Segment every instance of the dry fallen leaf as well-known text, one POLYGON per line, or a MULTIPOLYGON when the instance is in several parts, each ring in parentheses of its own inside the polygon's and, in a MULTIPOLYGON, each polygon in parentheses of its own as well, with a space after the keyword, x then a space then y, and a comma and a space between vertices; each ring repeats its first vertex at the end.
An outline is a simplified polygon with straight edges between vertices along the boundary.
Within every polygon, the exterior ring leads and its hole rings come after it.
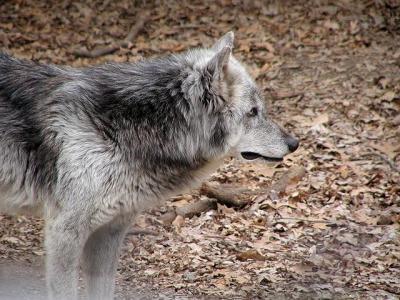
POLYGON ((391 91, 389 91, 385 93, 381 98, 381 100, 388 101, 393 101, 391 100, 395 99, 396 95, 395 92, 391 91))
POLYGON ((324 22, 324 27, 328 29, 334 30, 338 30, 340 27, 338 23, 334 21, 333 21, 328 20, 324 22))
POLYGON ((266 260, 266 257, 264 256, 256 250, 252 249, 250 250, 244 251, 237 254, 236 253, 236 258, 241 261, 252 260, 262 261, 266 260))
POLYGON ((185 222, 185 220, 183 216, 179 215, 178 214, 172 223, 172 225, 173 225, 175 229, 179 231, 179 230, 181 227, 185 222))
POLYGON ((326 113, 324 113, 317 116, 317 117, 313 119, 309 125, 312 127, 315 127, 319 125, 325 124, 329 122, 329 115, 326 113))
POLYGON ((371 143, 370 145, 374 148, 378 150, 386 155, 391 159, 394 159, 400 152, 400 141, 398 144, 394 144, 387 142, 383 142, 381 143, 371 143))

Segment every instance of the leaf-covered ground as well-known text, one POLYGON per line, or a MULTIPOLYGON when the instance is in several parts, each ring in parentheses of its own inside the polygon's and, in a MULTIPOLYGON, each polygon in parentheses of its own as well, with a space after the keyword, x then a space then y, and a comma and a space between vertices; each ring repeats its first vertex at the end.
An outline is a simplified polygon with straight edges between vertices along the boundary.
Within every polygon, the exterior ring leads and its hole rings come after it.
MULTIPOLYGON (((400 2, 396 0, 356 1, 251 1, 229 0, 199 1, 112 1, 56 1, 12 0, 0 4, 0 47, 19 57, 30 58, 44 62, 81 66, 109 61, 135 61, 144 57, 180 51, 190 47, 207 46, 226 31, 235 30, 235 55, 249 66, 250 71, 264 91, 270 114, 285 127, 301 139, 301 148, 273 169, 263 164, 250 164, 231 159, 209 180, 215 183, 230 183, 255 189, 271 186, 289 167, 304 166, 306 174, 301 180, 292 182, 283 193, 260 195, 241 210, 219 205, 217 209, 189 219, 178 217, 171 224, 162 221, 166 207, 151 212, 137 219, 136 232, 126 238, 119 268, 118 281, 120 298, 131 298, 132 287, 152 291, 147 298, 208 299, 223 298, 244 299, 397 299, 400 295, 400 59, 400 2), (131 27, 147 11, 150 17, 133 42, 110 54, 91 59, 78 57, 73 53, 78 49, 93 49, 109 45, 125 38, 131 27), (145 227, 144 234, 136 234, 145 227)), ((13 217, 0 215, 0 258, 9 261, 35 261, 44 255, 42 221, 24 216, 13 217)), ((206 198, 197 191, 192 194, 175 197, 167 206, 180 206, 206 198)))

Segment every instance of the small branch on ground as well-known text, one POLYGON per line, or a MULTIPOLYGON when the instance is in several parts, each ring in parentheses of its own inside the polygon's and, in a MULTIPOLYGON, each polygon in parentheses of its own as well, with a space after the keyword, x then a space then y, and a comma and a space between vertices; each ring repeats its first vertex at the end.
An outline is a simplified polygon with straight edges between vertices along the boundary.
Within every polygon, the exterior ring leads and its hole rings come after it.
POLYGON ((266 197, 276 201, 280 193, 284 192, 289 185, 297 183, 306 173, 305 167, 299 166, 292 166, 290 169, 283 173, 279 179, 271 186, 257 190, 252 190, 245 188, 224 184, 218 185, 212 185, 208 183, 203 184, 200 190, 200 193, 211 198, 215 198, 218 203, 231 207, 240 208, 251 202, 253 197, 258 196, 255 202, 258 203, 262 202, 266 197))
POLYGON ((7 35, 4 31, 0 29, 0 46, 1 44, 4 50, 8 50, 8 49, 10 42, 7 35))
POLYGON ((394 171, 398 173, 400 173, 400 169, 393 160, 388 157, 387 156, 387 155, 375 152, 371 152, 363 155, 364 156, 375 156, 379 158, 389 165, 390 168, 394 171))
POLYGON ((164 224, 172 224, 176 217, 179 215, 185 218, 191 218, 194 216, 199 215, 204 212, 217 209, 217 202, 213 199, 206 199, 193 202, 181 207, 174 207, 169 211, 160 217, 164 224))
POLYGON ((134 227, 127 233, 127 236, 136 235, 148 235, 157 236, 160 234, 157 232, 149 229, 134 227))
POLYGON ((196 215, 200 215, 203 211, 204 212, 211 210, 218 208, 217 207, 216 201, 212 199, 205 199, 203 200, 197 201, 181 207, 177 207, 175 210, 177 214, 182 216, 186 218, 186 217, 190 218, 196 215))
POLYGON ((139 18, 135 24, 131 27, 129 32, 126 38, 120 42, 120 45, 123 47, 128 47, 129 45, 129 43, 133 43, 135 39, 144 27, 146 23, 150 18, 150 13, 148 12, 144 12, 139 18))
POLYGON ((100 5, 99 10, 100 11, 104 11, 110 3, 112 1, 110 0, 106 0, 100 5))
POLYGON ((331 224, 336 224, 332 221, 326 220, 313 220, 302 218, 282 217, 284 218, 280 218, 273 221, 277 223, 287 220, 290 221, 301 222, 314 223, 331 224))
POLYGON ((305 168, 301 166, 291 166, 286 172, 282 174, 278 181, 274 183, 271 187, 267 188, 267 190, 274 191, 278 193, 284 192, 289 185, 292 184, 296 183, 302 179, 305 176, 306 172, 305 168))
POLYGON ((217 208, 217 203, 230 207, 239 208, 243 208, 254 200, 253 208, 258 208, 261 203, 266 199, 269 198, 273 200, 277 200, 280 193, 284 192, 289 185, 297 183, 305 174, 305 168, 300 166, 293 166, 283 174, 272 186, 257 190, 251 190, 247 188, 232 186, 234 185, 227 184, 215 185, 217 184, 204 183, 200 189, 199 193, 210 198, 190 203, 181 207, 175 207, 160 217, 164 224, 171 224, 175 218, 179 215, 185 218, 189 218, 207 211, 212 210, 217 208))
POLYGON ((95 58, 105 55, 114 53, 120 49, 120 46, 118 45, 111 45, 104 47, 95 49, 90 51, 85 48, 73 50, 73 54, 78 57, 95 58))
POLYGON ((281 176, 276 182, 269 187, 263 190, 262 192, 260 191, 259 195, 255 200, 253 206, 252 204, 252 209, 259 209, 260 204, 267 199, 275 200, 279 200, 279 195, 285 191, 289 185, 294 184, 301 180, 305 176, 306 172, 305 168, 301 166, 292 166, 284 173, 281 176))
POLYGON ((257 190, 250 190, 246 188, 236 187, 235 186, 226 184, 222 185, 213 185, 209 183, 204 183, 200 189, 200 193, 210 198, 215 198, 218 203, 225 205, 229 207, 241 208, 247 205, 251 201, 252 197, 256 196, 260 192, 257 190))
POLYGON ((291 92, 287 92, 283 91, 281 92, 271 92, 271 96, 276 100, 280 100, 290 98, 294 98, 299 96, 301 98, 305 97, 303 92, 295 92, 297 91, 291 92))
POLYGON ((111 54, 117 51, 122 47, 126 48, 129 47, 129 44, 133 43, 135 39, 142 30, 147 22, 150 18, 150 12, 146 12, 141 14, 138 19, 136 23, 132 26, 128 34, 125 39, 115 43, 108 46, 102 47, 97 48, 90 51, 85 48, 80 49, 76 49, 71 52, 77 57, 96 58, 104 55, 111 54))

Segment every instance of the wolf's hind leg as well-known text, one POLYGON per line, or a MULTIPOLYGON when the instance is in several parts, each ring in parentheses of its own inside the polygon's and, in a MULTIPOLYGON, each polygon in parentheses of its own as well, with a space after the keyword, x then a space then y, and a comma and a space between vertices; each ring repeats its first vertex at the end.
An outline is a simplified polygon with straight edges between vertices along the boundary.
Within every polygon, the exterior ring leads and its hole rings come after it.
POLYGON ((77 215, 71 212, 71 216, 64 214, 60 214, 46 221, 45 236, 45 244, 47 253, 46 266, 46 271, 49 299, 77 299, 78 295, 78 279, 79 261, 85 241, 87 238, 88 229, 78 221, 77 215))
POLYGON ((120 245, 121 245, 132 218, 131 216, 118 216, 110 222, 97 229, 96 231, 89 236, 84 248, 82 260, 82 264, 86 279, 88 299, 99 299, 104 300, 113 299, 115 284, 115 275, 118 261, 120 245))

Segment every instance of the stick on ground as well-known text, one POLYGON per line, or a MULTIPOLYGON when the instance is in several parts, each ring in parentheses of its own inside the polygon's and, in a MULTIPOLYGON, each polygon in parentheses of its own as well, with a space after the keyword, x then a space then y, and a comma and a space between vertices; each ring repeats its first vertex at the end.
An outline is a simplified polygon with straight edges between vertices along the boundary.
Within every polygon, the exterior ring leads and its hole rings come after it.
POLYGON ((136 23, 132 26, 128 34, 125 39, 115 43, 108 46, 96 48, 90 51, 85 48, 80 49, 76 49, 72 52, 75 56, 80 57, 92 58, 96 58, 104 55, 111 54, 117 51, 122 47, 128 47, 130 43, 133 43, 135 39, 142 30, 147 22, 150 18, 150 12, 145 12, 139 16, 136 23))
POLYGON ((251 190, 247 188, 236 187, 232 185, 213 185, 209 183, 204 183, 200 189, 200 193, 210 198, 215 198, 218 203, 225 205, 229 207, 241 208, 250 202, 255 195, 259 194, 259 191, 251 190))
POLYGON ((217 203, 231 207, 238 208, 242 208, 251 203, 253 203, 252 208, 258 209, 261 202, 268 198, 276 201, 279 196, 279 194, 285 191, 289 185, 297 183, 306 173, 305 168, 301 166, 293 166, 288 170, 282 174, 280 178, 273 184, 269 187, 257 190, 251 190, 247 188, 239 187, 229 184, 223 184, 219 185, 208 183, 203 184, 199 191, 199 193, 208 197, 211 199, 205 199, 188 204, 181 207, 177 207, 164 214, 161 218, 165 224, 170 224, 179 215, 185 218, 189 218, 207 211, 217 208, 217 203))

